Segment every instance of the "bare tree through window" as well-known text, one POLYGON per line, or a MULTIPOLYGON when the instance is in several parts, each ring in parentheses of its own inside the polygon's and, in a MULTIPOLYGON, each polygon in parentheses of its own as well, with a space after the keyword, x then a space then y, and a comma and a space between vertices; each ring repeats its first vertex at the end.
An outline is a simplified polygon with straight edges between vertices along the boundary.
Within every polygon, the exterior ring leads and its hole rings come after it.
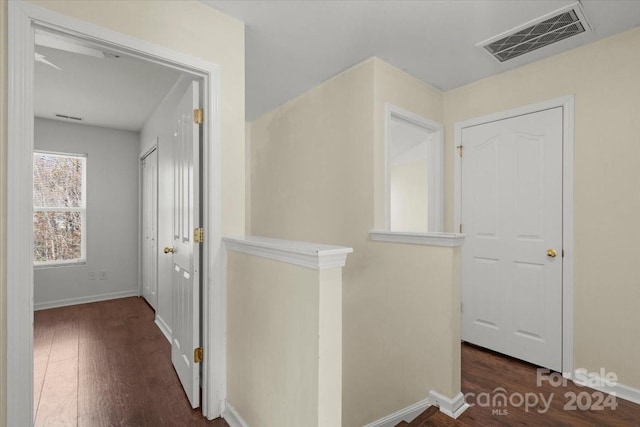
POLYGON ((80 155, 58 154, 39 152, 35 152, 33 167, 34 241, 34 261, 36 265, 72 262, 84 260, 85 237, 86 190, 86 157, 80 155))

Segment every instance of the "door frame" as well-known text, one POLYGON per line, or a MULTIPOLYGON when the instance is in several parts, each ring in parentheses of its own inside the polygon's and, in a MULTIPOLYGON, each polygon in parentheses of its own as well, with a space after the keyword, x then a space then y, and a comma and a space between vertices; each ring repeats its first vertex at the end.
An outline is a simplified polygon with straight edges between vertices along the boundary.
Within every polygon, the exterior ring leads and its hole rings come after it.
MULTIPOLYGON (((484 124, 559 107, 563 108, 563 146, 562 219, 563 229, 562 234, 564 255, 562 260, 562 375, 567 378, 572 378, 574 369, 573 287, 574 279, 574 95, 569 95, 537 103, 457 122, 454 126, 454 144, 453 148, 454 158, 454 227, 458 230, 461 223, 461 189, 462 179, 461 158, 458 153, 458 148, 461 144, 463 128, 484 124)), ((460 250, 464 251, 464 244, 460 250)))
POLYGON ((15 0, 8 3, 8 95, 7 212, 7 255, 7 391, 7 425, 32 425, 33 419, 33 241, 25 236, 32 236, 32 158, 34 142, 34 43, 33 28, 37 26, 76 36, 151 62, 183 71, 202 81, 202 105, 206 112, 203 127, 203 158, 202 179, 203 225, 207 231, 207 239, 202 247, 203 265, 202 271, 203 295, 203 345, 204 351, 202 412, 209 419, 221 416, 226 400, 226 291, 224 277, 221 238, 221 158, 220 66, 189 55, 24 2, 15 0))

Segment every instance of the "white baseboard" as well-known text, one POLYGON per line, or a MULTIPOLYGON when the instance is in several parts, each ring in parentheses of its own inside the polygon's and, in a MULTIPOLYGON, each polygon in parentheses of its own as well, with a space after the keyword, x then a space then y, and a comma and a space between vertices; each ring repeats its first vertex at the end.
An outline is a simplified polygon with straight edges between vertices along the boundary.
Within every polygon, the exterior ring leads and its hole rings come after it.
POLYGON ((243 419, 235 409, 234 407, 227 402, 225 402, 225 408, 222 414, 222 418, 228 423, 230 427, 249 427, 247 423, 243 419))
POLYGON ((364 427, 394 427, 399 423, 403 421, 410 422, 431 406, 429 399, 427 398, 386 416, 378 420, 368 424, 364 427))
POLYGON ((161 317, 156 312, 155 323, 159 328, 168 341, 171 343, 172 335, 172 331, 171 329, 161 317))
POLYGON ((636 388, 617 382, 614 384, 607 384, 606 381, 598 376, 594 377, 599 385, 581 384, 575 381, 575 373, 572 379, 576 385, 586 387, 609 394, 614 394, 618 398, 626 400, 636 404, 640 404, 640 389, 636 388))
POLYGON ((440 411, 441 412, 450 417, 456 419, 470 406, 464 401, 464 395, 460 392, 455 397, 451 398, 446 397, 432 390, 431 389, 428 400, 431 404, 439 407, 440 411))
POLYGON ((138 289, 134 290, 125 291, 82 297, 65 299, 43 302, 34 304, 34 310, 40 310, 82 304, 102 301, 127 297, 138 296, 138 289))

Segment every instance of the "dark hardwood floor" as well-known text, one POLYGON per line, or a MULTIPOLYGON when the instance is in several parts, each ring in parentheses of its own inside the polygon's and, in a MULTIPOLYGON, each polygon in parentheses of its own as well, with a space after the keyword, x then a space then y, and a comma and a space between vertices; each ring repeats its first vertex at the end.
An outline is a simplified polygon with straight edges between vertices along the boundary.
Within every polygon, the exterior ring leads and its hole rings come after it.
MULTIPOLYGON (((34 400, 36 426, 204 426, 229 427, 224 420, 207 421, 198 410, 192 410, 170 362, 170 345, 155 324, 153 311, 142 298, 125 298, 116 300, 38 311, 34 315, 34 400)), ((462 393, 474 393, 475 398, 467 398, 467 403, 477 403, 455 421, 431 407, 409 425, 415 427, 438 426, 640 426, 640 406, 618 398, 616 410, 564 410, 569 401, 564 393, 588 393, 593 404, 597 401, 593 390, 577 386, 570 382, 564 387, 554 387, 546 380, 539 388, 536 383, 536 366, 466 344, 462 348, 462 393), (496 407, 481 405, 478 396, 487 392, 492 398, 501 386, 508 397, 516 393, 524 396, 528 393, 542 394, 547 401, 553 395, 547 411, 541 401, 528 409, 511 405, 496 407)))
POLYGON ((229 427, 224 420, 207 421, 198 410, 192 410, 171 363, 169 343, 154 323, 154 312, 143 299, 134 297, 39 311, 34 312, 34 405, 36 426, 205 426, 229 427))
MULTIPOLYGON (((476 404, 471 407, 455 421, 431 407, 411 423, 401 425, 416 427, 437 426, 640 426, 640 406, 619 398, 615 400, 617 407, 614 411, 609 408, 597 409, 600 398, 595 390, 575 385, 569 380, 565 386, 555 387, 545 380, 537 387, 537 367, 527 363, 467 344, 462 345, 462 390, 463 394, 472 393, 466 402, 476 404), (516 395, 512 401, 515 405, 509 403, 505 406, 487 406, 485 397, 477 398, 480 393, 488 393, 493 398, 498 393, 493 391, 500 387, 504 389, 507 397, 518 394, 526 398, 528 392, 537 395, 538 403, 527 408, 516 395), (576 409, 567 410, 571 405, 571 395, 581 396, 577 402, 585 408, 592 408, 581 410, 576 404, 576 409), (540 394, 550 404, 543 403, 540 394)), ((535 402, 533 395, 529 395, 530 403, 535 402)))

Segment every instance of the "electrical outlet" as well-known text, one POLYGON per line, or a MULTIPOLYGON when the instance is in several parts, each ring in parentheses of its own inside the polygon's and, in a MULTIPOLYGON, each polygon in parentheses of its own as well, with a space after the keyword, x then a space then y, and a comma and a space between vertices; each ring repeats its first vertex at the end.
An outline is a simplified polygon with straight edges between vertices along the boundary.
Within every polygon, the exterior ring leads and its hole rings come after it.
POLYGON ((100 270, 99 275, 100 280, 106 280, 108 278, 108 274, 106 270, 100 270))
POLYGON ((94 271, 90 271, 88 274, 89 280, 95 280, 96 278, 96 272, 94 271))

